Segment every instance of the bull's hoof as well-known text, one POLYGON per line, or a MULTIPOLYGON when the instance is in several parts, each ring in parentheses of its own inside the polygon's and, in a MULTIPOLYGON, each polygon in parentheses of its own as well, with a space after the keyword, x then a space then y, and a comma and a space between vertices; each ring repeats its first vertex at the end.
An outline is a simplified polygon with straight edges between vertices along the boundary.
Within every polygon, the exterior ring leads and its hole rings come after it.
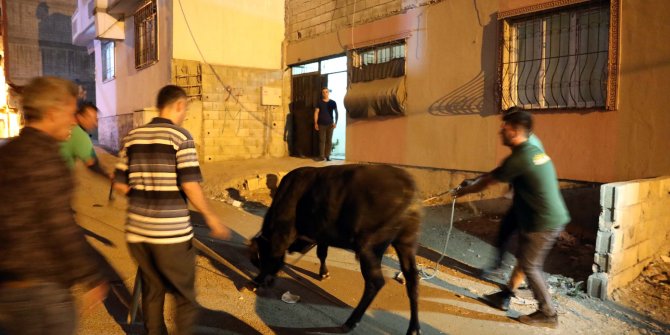
POLYGON ((421 333, 420 329, 408 329, 407 333, 405 334, 410 335, 420 335, 421 333))
POLYGON ((324 273, 321 273, 320 276, 320 280, 324 280, 330 278, 330 273, 328 272, 324 273))

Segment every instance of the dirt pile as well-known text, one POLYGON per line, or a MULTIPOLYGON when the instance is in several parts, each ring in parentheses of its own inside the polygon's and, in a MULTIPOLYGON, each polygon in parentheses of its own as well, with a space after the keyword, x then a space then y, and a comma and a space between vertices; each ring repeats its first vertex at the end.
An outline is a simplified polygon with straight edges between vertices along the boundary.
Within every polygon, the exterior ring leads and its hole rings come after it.
POLYGON ((670 323, 670 255, 664 255, 658 257, 647 266, 642 272, 638 278, 625 287, 615 291, 612 296, 613 300, 629 307, 652 318, 665 323, 670 323))

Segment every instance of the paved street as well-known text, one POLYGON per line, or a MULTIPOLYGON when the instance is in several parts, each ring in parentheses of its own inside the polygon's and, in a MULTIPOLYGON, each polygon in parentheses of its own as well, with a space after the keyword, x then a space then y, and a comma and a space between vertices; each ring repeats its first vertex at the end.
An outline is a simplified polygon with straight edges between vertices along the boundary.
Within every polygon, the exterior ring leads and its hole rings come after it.
MULTIPOLYGON (((255 272, 246 255, 245 240, 257 232, 261 224, 261 217, 224 203, 213 201, 214 209, 235 233, 231 241, 212 241, 206 237, 206 229, 195 212, 194 217, 198 239, 204 243, 197 260, 197 281, 198 299, 204 308, 198 329, 201 334, 259 334, 336 333, 362 294, 363 284, 355 257, 349 252, 331 248, 328 261, 332 277, 324 282, 317 281, 318 260, 313 250, 300 260, 292 256, 287 259, 288 264, 273 288, 259 292, 258 296, 252 292, 241 293, 237 290, 248 281, 255 272), (297 304, 286 304, 279 299, 286 290, 301 297, 297 304)), ((420 317, 424 334, 594 334, 647 334, 650 326, 630 316, 624 316, 590 301, 577 301, 564 296, 557 296, 561 312, 559 330, 535 328, 523 325, 510 318, 534 310, 532 305, 515 304, 507 315, 485 305, 477 300, 480 295, 496 291, 494 284, 478 280, 468 274, 468 267, 456 261, 446 260, 443 264, 451 264, 453 268, 442 268, 437 278, 422 282, 420 293, 420 317), (605 312, 593 312, 596 307, 605 312)), ((109 184, 80 168, 75 203, 78 221, 88 232, 90 242, 108 262, 109 266, 106 270, 117 281, 112 282, 113 291, 105 304, 98 306, 81 317, 79 334, 136 334, 142 329, 139 325, 126 325, 127 308, 136 268, 126 249, 123 232, 125 200, 118 197, 114 202, 107 203, 109 184)), ((409 309, 404 287, 392 279, 398 266, 391 256, 384 261, 384 271, 387 282, 354 334, 403 334, 408 324, 409 309)), ((172 318, 171 308, 167 308, 166 318, 169 324, 172 318)), ((103 157, 108 163, 109 157, 103 157)))

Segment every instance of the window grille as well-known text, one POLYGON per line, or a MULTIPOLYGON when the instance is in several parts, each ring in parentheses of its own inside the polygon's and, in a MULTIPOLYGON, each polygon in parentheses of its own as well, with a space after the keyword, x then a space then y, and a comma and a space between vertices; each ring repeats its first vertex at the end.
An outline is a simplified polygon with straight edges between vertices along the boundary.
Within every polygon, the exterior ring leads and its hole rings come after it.
POLYGON ((102 51, 102 73, 103 81, 107 81, 113 79, 115 76, 115 56, 114 52, 115 48, 115 43, 112 41, 106 41, 102 43, 102 47, 101 45, 102 51))
POLYGON ((528 109, 575 108, 605 107, 607 101, 609 34, 609 5, 599 1, 598 4, 561 10, 549 13, 517 19, 511 19, 505 22, 502 67, 502 80, 501 95, 503 108, 517 106, 528 109))
POLYGON ((149 0, 134 14, 135 32, 135 68, 140 69, 149 66, 158 61, 158 25, 156 0, 149 0))
POLYGON ((380 64, 389 62, 395 59, 405 58, 405 43, 402 41, 366 49, 358 50, 352 53, 351 52, 352 62, 352 66, 359 68, 366 65, 373 64, 380 64))

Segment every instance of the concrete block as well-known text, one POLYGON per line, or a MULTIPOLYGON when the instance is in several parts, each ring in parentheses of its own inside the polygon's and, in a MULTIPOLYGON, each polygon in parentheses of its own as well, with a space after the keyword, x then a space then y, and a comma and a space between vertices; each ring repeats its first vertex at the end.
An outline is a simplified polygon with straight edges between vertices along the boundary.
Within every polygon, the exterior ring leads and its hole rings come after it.
POLYGON ((623 183, 610 183, 601 185, 600 198, 600 204, 602 208, 607 209, 612 209, 614 206, 614 197, 615 189, 617 185, 623 183))
POLYGON ((610 248, 612 245, 611 241, 612 237, 612 232, 610 231, 598 231, 596 239, 595 248, 595 252, 598 253, 605 254, 611 252, 610 248))
POLYGON ((619 208, 631 206, 637 204, 641 202, 639 190, 639 182, 634 181, 632 182, 624 183, 615 187, 614 196, 614 208, 619 208))
POLYGON ((619 273, 609 275, 608 295, 616 289, 627 285, 638 277, 644 268, 649 263, 637 263, 632 266, 619 273))
POLYGON ((642 216, 642 204, 636 204, 629 206, 623 206, 615 207, 613 212, 613 216, 614 222, 618 224, 622 227, 634 226, 641 220, 642 216))
POLYGON ((637 246, 632 247, 627 249, 622 252, 610 254, 608 255, 610 263, 608 265, 609 268, 608 273, 613 274, 617 274, 622 272, 636 265, 638 261, 637 257, 638 253, 637 246))
POLYGON ((670 200, 666 201, 662 200, 651 200, 651 199, 641 204, 641 208, 643 213, 643 218, 647 220, 652 220, 658 218, 662 218, 670 216, 670 200))
POLYGON ((592 297, 597 298, 604 300, 608 299, 608 275, 604 273, 595 273, 588 277, 587 284, 587 294, 592 297))
POLYGON ((614 224, 614 220, 613 211, 611 208, 606 208, 602 207, 601 210, 598 221, 599 225, 599 230, 602 231, 608 231, 612 229, 613 229, 614 224))
POLYGON ((608 272, 609 270, 609 254, 597 253, 595 254, 594 255, 594 264, 596 267, 595 272, 608 272))
POLYGON ((639 244, 637 248, 638 254, 637 259, 638 257, 638 262, 645 262, 645 260, 649 259, 653 256, 654 256, 656 252, 658 249, 654 248, 653 240, 649 239, 645 240, 640 243, 639 244))
POLYGON ((619 229, 615 229, 611 231, 611 233, 609 251, 611 253, 615 253, 622 252, 624 248, 624 232, 619 229))

